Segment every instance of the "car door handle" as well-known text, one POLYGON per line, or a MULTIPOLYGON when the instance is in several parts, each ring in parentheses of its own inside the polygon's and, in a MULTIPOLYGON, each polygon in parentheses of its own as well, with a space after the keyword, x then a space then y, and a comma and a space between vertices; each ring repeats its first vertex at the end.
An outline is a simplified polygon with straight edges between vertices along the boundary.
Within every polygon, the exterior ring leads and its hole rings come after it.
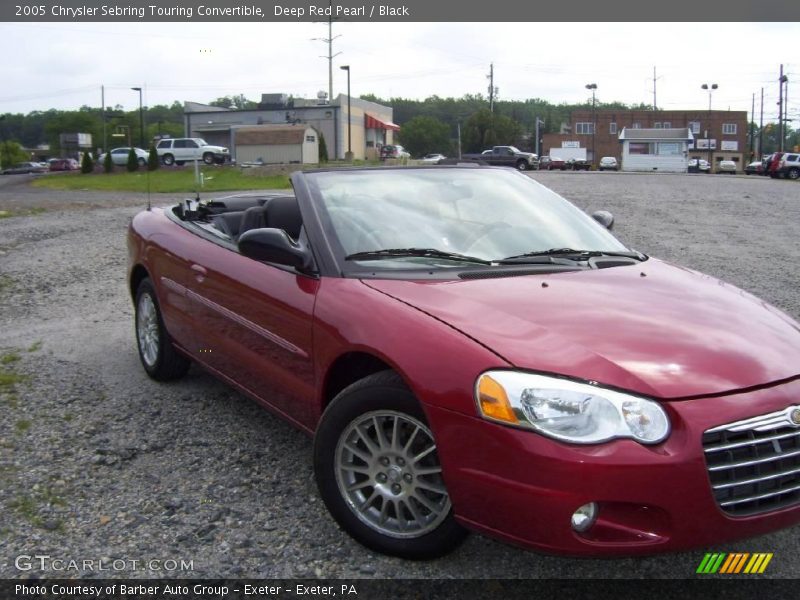
POLYGON ((203 266, 196 264, 192 264, 191 270, 195 272, 195 279, 200 283, 202 283, 207 275, 207 270, 203 266))

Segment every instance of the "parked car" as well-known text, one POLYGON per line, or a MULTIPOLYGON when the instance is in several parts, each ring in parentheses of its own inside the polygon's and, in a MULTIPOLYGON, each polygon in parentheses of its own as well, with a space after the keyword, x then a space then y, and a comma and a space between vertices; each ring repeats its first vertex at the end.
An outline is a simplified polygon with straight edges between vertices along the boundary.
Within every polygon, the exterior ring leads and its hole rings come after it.
POLYGON ((598 167, 599 171, 608 170, 612 170, 617 171, 619 167, 616 157, 607 156, 601 158, 598 167))
POLYGON ((437 153, 431 153, 433 154, 428 154, 424 156, 421 160, 422 163, 429 164, 437 164, 441 161, 447 158, 445 155, 437 153))
POLYGON ((776 177, 784 177, 795 180, 800 179, 800 154, 796 153, 782 153, 778 159, 774 174, 770 173, 771 176, 776 177))
POLYGON ((559 157, 549 156, 544 156, 540 158, 539 165, 539 170, 566 170, 567 166, 565 161, 559 157))
POLYGON ((711 166, 709 162, 703 159, 690 159, 688 162, 688 173, 711 173, 711 166))
POLYGON ((47 168, 36 162, 21 162, 2 170, 2 175, 13 174, 19 174, 42 173, 47 171, 47 168))
POLYGON ((400 145, 385 145, 380 148, 379 158, 380 160, 393 159, 399 159, 410 158, 410 154, 400 145))
POLYGON ((158 141, 156 148, 159 159, 166 165, 176 164, 180 165, 187 161, 201 160, 206 164, 223 163, 230 160, 230 153, 227 147, 210 145, 203 138, 166 138, 158 141))
POLYGON ((463 154, 461 160, 465 162, 476 162, 496 166, 506 166, 513 167, 519 170, 530 170, 539 168, 539 161, 538 156, 534 153, 522 151, 513 146, 495 146, 491 149, 478 153, 471 153, 463 154))
POLYGON ((759 175, 763 174, 763 166, 762 161, 755 161, 750 163, 746 166, 744 171, 746 175, 754 174, 759 175))
MULTIPOLYGON (((127 165, 130 147, 122 147, 113 149, 110 151, 113 164, 115 165, 122 166, 127 165)), ((140 148, 134 147, 134 151, 136 155, 138 164, 141 166, 146 166, 149 158, 149 152, 140 148)), ((107 154, 103 153, 98 156, 97 163, 103 165, 107 154)))
POLYGON ((627 248, 608 231, 614 220, 607 212, 590 216, 532 179, 506 168, 421 166, 406 168, 297 171, 291 175, 295 195, 230 197, 210 202, 191 202, 139 212, 128 227, 128 274, 139 357, 148 376, 161 381, 181 378, 193 361, 314 437, 313 464, 319 495, 340 526, 372 550, 414 559, 446 554, 464 538, 464 526, 522 546, 571 555, 631 555, 719 545, 800 524, 800 471, 797 467, 800 408, 800 324, 781 311, 728 284, 627 248))
POLYGON ((566 168, 572 170, 591 170, 591 164, 588 160, 582 159, 577 159, 573 158, 566 161, 566 168))
POLYGON ((70 158, 54 158, 49 160, 49 168, 50 172, 80 170, 80 165, 76 159, 70 158))

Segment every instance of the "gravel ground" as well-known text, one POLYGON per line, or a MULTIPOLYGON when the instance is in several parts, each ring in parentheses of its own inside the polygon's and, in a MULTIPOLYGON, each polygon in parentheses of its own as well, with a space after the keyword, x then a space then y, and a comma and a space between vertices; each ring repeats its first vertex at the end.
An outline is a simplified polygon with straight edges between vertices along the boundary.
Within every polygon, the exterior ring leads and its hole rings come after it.
MULTIPOLYGON (((66 560, 114 560, 124 568, 103 576, 458 578, 633 577, 691 577, 704 551, 636 559, 593 560, 540 556, 473 535, 456 553, 434 562, 407 562, 370 553, 339 531, 319 500, 312 478, 310 440, 194 366, 185 380, 167 386, 149 380, 140 366, 133 341, 132 308, 125 286, 125 233, 129 218, 144 206, 142 195, 52 191, 29 188, 26 177, 0 178, 0 210, 47 209, 41 213, 0 220, 0 560, 0 577, 55 576, 57 572, 17 571, 14 562, 18 555, 44 554, 66 560), (191 560, 193 569, 186 572, 145 570, 145 561, 191 560)), ((800 262, 800 184, 748 177, 537 172, 530 175, 587 210, 609 209, 617 216, 616 235, 637 249, 730 281, 800 318, 796 265, 800 262)), ((713 549, 717 551, 775 552, 767 576, 800 578, 800 529, 794 529, 713 549)), ((173 197, 157 196, 154 205, 168 204, 173 197)))

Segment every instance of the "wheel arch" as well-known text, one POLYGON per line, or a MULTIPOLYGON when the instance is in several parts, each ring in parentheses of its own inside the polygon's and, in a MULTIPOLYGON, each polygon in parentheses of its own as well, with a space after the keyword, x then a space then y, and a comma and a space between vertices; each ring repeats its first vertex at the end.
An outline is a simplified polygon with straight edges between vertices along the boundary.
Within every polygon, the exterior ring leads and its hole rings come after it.
POLYGON ((374 354, 362 351, 349 351, 337 357, 328 367, 324 375, 320 398, 320 415, 339 393, 350 385, 368 376, 378 372, 390 370, 398 374, 407 384, 407 380, 397 368, 374 354))
POLYGON ((143 265, 137 263, 131 271, 129 284, 130 286, 130 291, 132 299, 135 300, 136 296, 136 292, 141 282, 146 278, 150 277, 149 273, 143 265))

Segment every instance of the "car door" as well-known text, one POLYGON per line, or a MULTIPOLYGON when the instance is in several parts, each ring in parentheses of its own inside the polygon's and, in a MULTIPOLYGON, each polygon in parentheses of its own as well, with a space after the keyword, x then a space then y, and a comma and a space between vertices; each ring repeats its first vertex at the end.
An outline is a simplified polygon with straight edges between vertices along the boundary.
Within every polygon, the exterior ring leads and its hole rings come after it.
POLYGON ((318 279, 298 274, 292 270, 260 262, 243 256, 231 247, 208 242, 202 253, 195 256, 189 268, 192 274, 188 287, 198 326, 193 357, 245 389, 260 400, 296 422, 310 428, 313 422, 310 400, 314 394, 312 354, 312 316, 318 285, 318 279))
POLYGON ((191 139, 181 140, 184 145, 184 149, 182 153, 183 158, 180 160, 195 160, 200 158, 200 148, 199 144, 195 141, 191 139))
POLYGON ((112 161, 114 164, 119 166, 126 165, 127 161, 128 153, 128 148, 118 148, 111 151, 112 157, 112 161))

